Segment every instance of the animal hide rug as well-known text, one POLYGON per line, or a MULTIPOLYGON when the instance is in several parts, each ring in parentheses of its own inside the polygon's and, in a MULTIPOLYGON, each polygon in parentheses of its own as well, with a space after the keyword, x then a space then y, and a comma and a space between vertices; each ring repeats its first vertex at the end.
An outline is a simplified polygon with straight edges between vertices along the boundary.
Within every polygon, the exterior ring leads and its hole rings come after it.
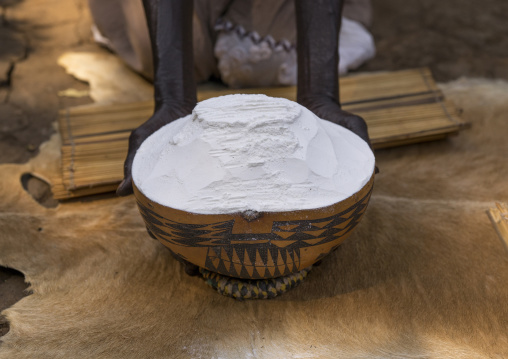
POLYGON ((248 358, 508 358, 508 253, 493 229, 485 212, 498 201, 508 202, 508 83, 500 81, 462 79, 442 86, 444 93, 462 112, 463 119, 472 123, 472 127, 447 140, 380 151, 376 155, 379 168, 370 205, 362 221, 351 237, 314 269, 300 286, 273 300, 239 301, 219 295, 197 277, 189 277, 164 246, 148 236, 133 197, 64 202, 54 209, 41 207, 21 186, 20 176, 28 171, 46 179, 58 170, 59 146, 56 136, 42 147, 40 155, 25 165, 0 165, 0 264, 23 272, 30 285, 31 294, 3 312, 10 323, 10 331, 1 339, 0 358, 248 358))

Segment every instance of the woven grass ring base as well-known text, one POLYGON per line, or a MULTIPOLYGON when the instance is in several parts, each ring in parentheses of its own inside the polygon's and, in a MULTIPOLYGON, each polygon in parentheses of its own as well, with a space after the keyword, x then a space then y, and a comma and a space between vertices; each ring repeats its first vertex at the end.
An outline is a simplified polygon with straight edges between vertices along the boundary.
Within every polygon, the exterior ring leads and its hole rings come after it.
POLYGON ((200 268, 200 273, 207 284, 219 292, 220 294, 240 300, 247 299, 265 299, 274 298, 279 295, 284 293, 297 286, 304 280, 312 268, 312 265, 300 271, 286 276, 274 278, 252 280, 235 278, 226 276, 200 268))

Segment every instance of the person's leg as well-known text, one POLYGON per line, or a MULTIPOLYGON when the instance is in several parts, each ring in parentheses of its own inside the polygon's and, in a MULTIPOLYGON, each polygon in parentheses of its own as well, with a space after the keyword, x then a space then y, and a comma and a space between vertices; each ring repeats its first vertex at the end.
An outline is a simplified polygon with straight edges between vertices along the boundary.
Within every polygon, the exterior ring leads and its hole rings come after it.
POLYGON ((297 101, 315 113, 319 117, 347 128, 369 143, 367 128, 365 121, 360 117, 342 110, 339 99, 338 67, 339 59, 338 49, 339 43, 339 32, 341 24, 343 0, 295 0, 297 31, 298 74, 297 101))
POLYGON ((185 0, 143 0, 150 35, 152 54, 154 61, 154 92, 155 108, 153 116, 130 134, 128 154, 124 166, 124 179, 117 189, 118 195, 127 195, 133 193, 131 168, 136 151, 145 139, 163 126, 173 121, 191 113, 197 101, 196 94, 196 84, 194 78, 192 32, 193 1, 185 0))

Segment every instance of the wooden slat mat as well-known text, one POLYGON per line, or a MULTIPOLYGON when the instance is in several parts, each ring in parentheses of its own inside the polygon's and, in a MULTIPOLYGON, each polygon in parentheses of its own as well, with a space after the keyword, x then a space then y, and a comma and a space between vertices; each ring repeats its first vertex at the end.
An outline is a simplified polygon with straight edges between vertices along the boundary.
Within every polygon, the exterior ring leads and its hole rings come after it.
MULTIPOLYGON (((456 117, 455 108, 445 101, 429 70, 423 68, 385 73, 361 74, 340 79, 341 101, 344 109, 362 116, 368 124, 372 145, 376 149, 432 140, 441 139, 456 132, 466 124, 456 117)), ((100 106, 84 106, 65 109, 60 112, 59 127, 62 139, 62 178, 53 181, 53 191, 55 198, 62 199, 113 191, 123 176, 123 163, 127 150, 127 140, 130 132, 149 118, 153 110, 153 102, 146 102, 100 106)), ((270 96, 287 98, 296 101, 296 87, 264 88, 234 90, 208 85, 199 88, 198 100, 234 93, 264 93, 270 96)))

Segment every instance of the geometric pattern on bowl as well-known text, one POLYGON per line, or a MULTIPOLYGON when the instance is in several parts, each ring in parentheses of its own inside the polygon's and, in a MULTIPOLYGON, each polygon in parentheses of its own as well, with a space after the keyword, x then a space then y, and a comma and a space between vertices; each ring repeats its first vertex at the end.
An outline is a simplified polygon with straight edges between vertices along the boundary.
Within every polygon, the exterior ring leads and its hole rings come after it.
POLYGON ((157 239, 179 257, 207 270, 227 276, 248 279, 272 278, 291 274, 308 267, 321 259, 336 248, 348 237, 359 222, 368 205, 374 182, 374 173, 369 181, 361 190, 344 200, 329 206, 316 209, 281 212, 260 212, 253 220, 241 213, 223 214, 198 214, 167 207, 150 200, 134 185, 134 192, 140 212, 147 227, 157 239))

